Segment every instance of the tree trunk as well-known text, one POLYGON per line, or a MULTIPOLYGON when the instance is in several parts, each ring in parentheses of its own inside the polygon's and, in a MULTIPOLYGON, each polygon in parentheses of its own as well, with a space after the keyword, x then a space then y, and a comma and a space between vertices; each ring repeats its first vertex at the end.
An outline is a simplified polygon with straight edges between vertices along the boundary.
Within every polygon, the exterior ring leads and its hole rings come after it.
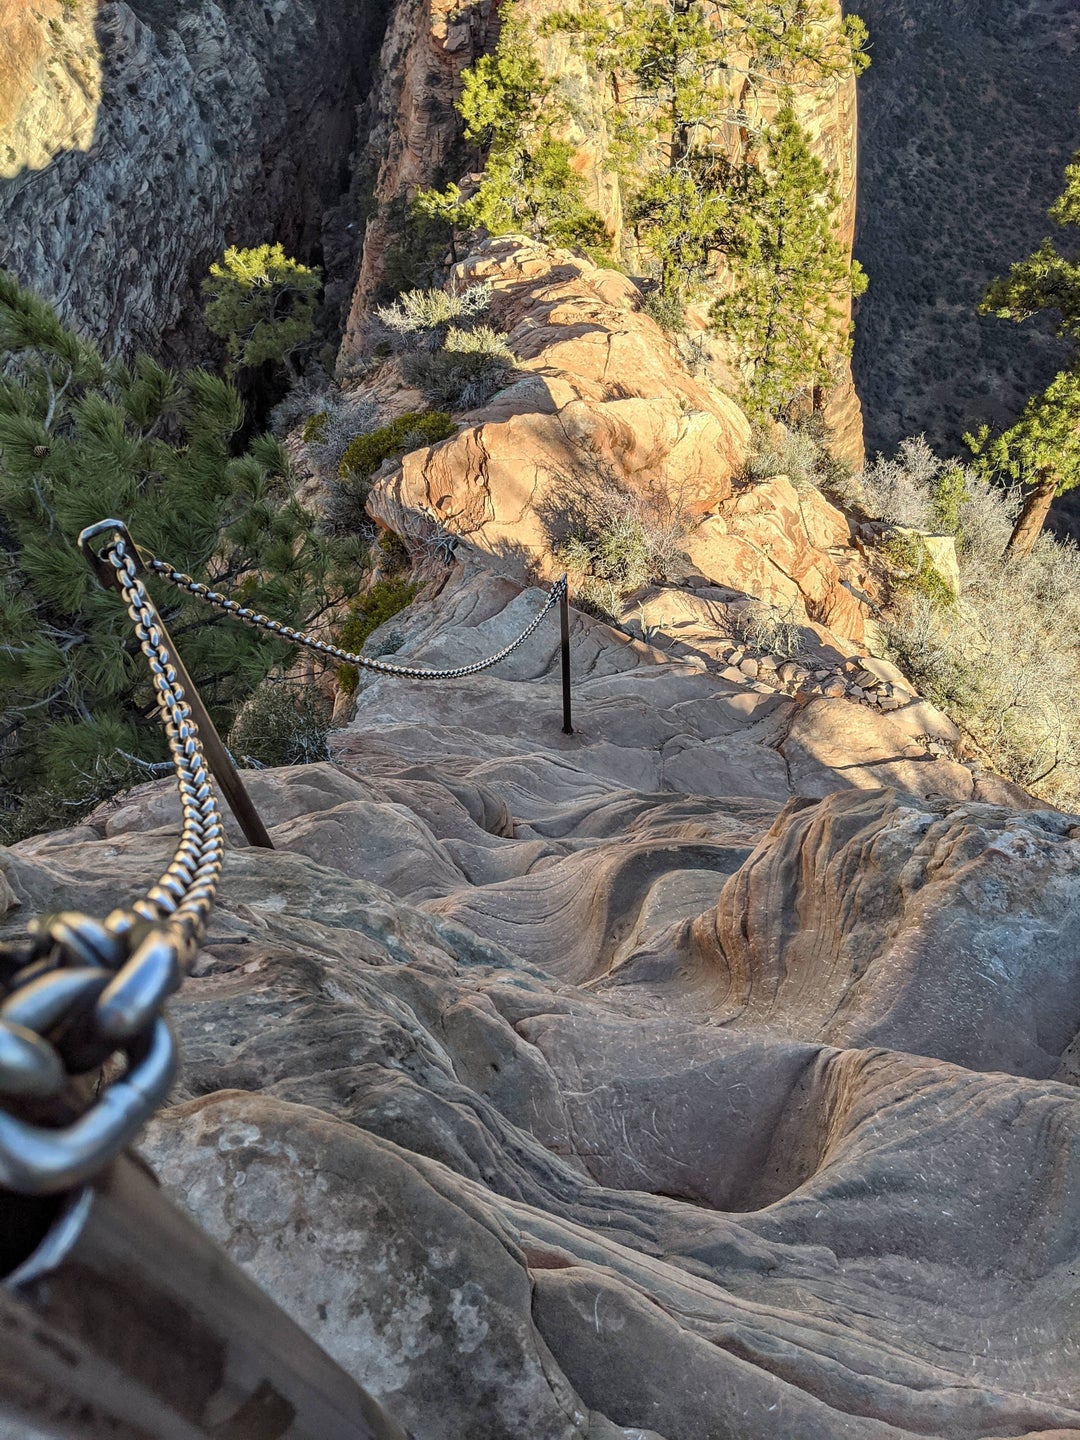
POLYGON ((1025 556, 1029 554, 1042 530, 1057 489, 1057 481, 1055 475, 1039 479, 1027 497, 1006 549, 1006 554, 1012 557, 1025 556))

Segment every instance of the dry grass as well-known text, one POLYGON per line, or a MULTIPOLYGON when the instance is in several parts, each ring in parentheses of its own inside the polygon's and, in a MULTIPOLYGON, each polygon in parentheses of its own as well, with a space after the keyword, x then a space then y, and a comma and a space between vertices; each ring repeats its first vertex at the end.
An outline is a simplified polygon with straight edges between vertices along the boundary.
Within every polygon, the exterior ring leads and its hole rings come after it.
MULTIPOLYGON (((967 497, 959 506, 957 544, 962 596, 956 604, 915 588, 899 594, 885 617, 884 631, 893 656, 925 696, 947 712, 981 747, 995 770, 1048 802, 1074 811, 1080 807, 1080 550, 1045 533, 1028 557, 1007 558, 1004 553, 1016 510, 1016 498, 984 483, 968 471, 964 478, 967 497)), ((928 465, 926 448, 916 445, 906 451, 916 462, 902 479, 902 458, 889 463, 893 480, 892 493, 912 521, 921 510, 930 514, 939 471, 928 465)))

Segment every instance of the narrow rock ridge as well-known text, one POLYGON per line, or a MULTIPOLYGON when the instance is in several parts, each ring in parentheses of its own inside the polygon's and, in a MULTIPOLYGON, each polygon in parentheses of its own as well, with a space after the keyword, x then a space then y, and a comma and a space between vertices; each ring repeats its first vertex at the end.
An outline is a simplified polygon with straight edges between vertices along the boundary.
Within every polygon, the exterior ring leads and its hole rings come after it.
MULTIPOLYGON (((388 27, 379 66, 380 84, 372 102, 373 125, 358 164, 371 175, 372 198, 378 207, 368 224, 351 308, 338 362, 347 374, 362 357, 369 342, 371 313, 387 282, 386 258, 404 209, 418 189, 460 178, 446 168, 466 170, 477 158, 460 143, 460 121, 451 107, 460 93, 460 73, 494 43, 497 21, 491 0, 462 9, 448 0, 435 0, 422 10, 398 0, 388 27)), ((813 149, 833 174, 840 201, 836 219, 837 235, 850 254, 855 225, 857 170, 857 89, 853 78, 796 87, 791 99, 813 149)), ((598 158, 607 126, 603 106, 572 38, 556 33, 540 37, 540 59, 547 73, 567 78, 574 84, 576 158, 590 191, 590 202, 606 221, 618 247, 623 239, 623 206, 618 177, 605 171, 598 158)), ((834 452, 857 467, 863 462, 862 413, 847 361, 843 359, 825 407, 834 452)), ((561 8, 557 0, 523 0, 522 9, 536 21, 561 8)), ((748 99, 749 115, 770 116, 770 103, 748 99)), ((851 308, 838 318, 838 329, 846 340, 851 308)), ((839 17, 841 0, 829 0, 839 17)))

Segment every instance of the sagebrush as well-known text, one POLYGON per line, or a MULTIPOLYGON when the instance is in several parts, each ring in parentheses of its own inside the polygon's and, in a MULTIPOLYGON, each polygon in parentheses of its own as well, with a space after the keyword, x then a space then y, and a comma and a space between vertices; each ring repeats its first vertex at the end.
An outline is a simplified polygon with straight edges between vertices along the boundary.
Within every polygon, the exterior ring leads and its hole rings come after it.
POLYGON ((953 513, 961 584, 958 602, 935 587, 913 586, 898 592, 882 618, 882 630, 892 655, 924 695, 947 712, 980 748, 996 771, 1052 804, 1080 809, 1080 564, 1077 547, 1044 534, 1026 557, 1005 554, 1017 509, 1016 497, 965 469, 937 461, 920 440, 902 448, 899 457, 863 475, 864 494, 881 499, 910 520, 919 517, 937 527, 953 513))

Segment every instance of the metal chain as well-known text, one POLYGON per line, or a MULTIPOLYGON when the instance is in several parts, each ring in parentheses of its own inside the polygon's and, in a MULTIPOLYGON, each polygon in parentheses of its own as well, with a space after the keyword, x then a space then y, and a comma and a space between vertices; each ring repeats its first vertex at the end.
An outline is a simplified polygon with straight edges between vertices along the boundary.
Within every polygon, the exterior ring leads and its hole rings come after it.
POLYGON ((442 680, 463 678, 491 667, 511 654, 534 632, 568 587, 567 575, 563 576, 554 583, 542 608, 519 636, 497 653, 471 665, 441 670, 432 670, 394 664, 345 650, 266 616, 229 598, 157 559, 144 557, 146 567, 179 588, 186 590, 196 597, 233 615, 248 625, 337 660, 380 674, 419 680, 442 680))
POLYGON ((199 739, 151 599, 125 542, 116 538, 101 556, 113 569, 151 674, 181 797, 184 829, 172 863, 154 886, 128 909, 115 909, 103 922, 73 911, 38 921, 27 943, 0 946, 0 982, 7 997, 0 1006, 0 1134, 0 1187, 26 1194, 49 1194, 82 1184, 125 1148, 166 1097, 177 1068, 176 1043, 161 1008, 191 968, 205 932, 222 868, 224 831, 199 739), (119 1052, 127 1067, 81 1115, 79 1087, 71 1078, 87 1075, 119 1052))
MULTIPOLYGON (((0 944, 0 1118, 0 1188, 31 1195, 55 1193, 84 1183, 127 1147, 167 1095, 177 1069, 177 1044, 161 1010, 191 968, 206 930, 222 868, 224 831, 201 743, 158 614, 141 578, 141 564, 175 585, 259 629, 332 658, 378 673, 408 679, 457 679, 483 671, 510 655, 532 634, 568 588, 565 574, 554 584, 542 608, 520 635, 497 653, 471 665, 436 671, 398 665, 352 653, 247 608, 157 559, 139 556, 129 540, 117 535, 94 562, 112 568, 151 675, 174 766, 183 812, 182 835, 171 865, 145 896, 101 921, 75 911, 36 921, 27 942, 0 944), (125 1069, 85 1107, 85 1086, 78 1083, 119 1053, 125 1069)), ((81 540, 112 522, 85 531, 81 540)))

